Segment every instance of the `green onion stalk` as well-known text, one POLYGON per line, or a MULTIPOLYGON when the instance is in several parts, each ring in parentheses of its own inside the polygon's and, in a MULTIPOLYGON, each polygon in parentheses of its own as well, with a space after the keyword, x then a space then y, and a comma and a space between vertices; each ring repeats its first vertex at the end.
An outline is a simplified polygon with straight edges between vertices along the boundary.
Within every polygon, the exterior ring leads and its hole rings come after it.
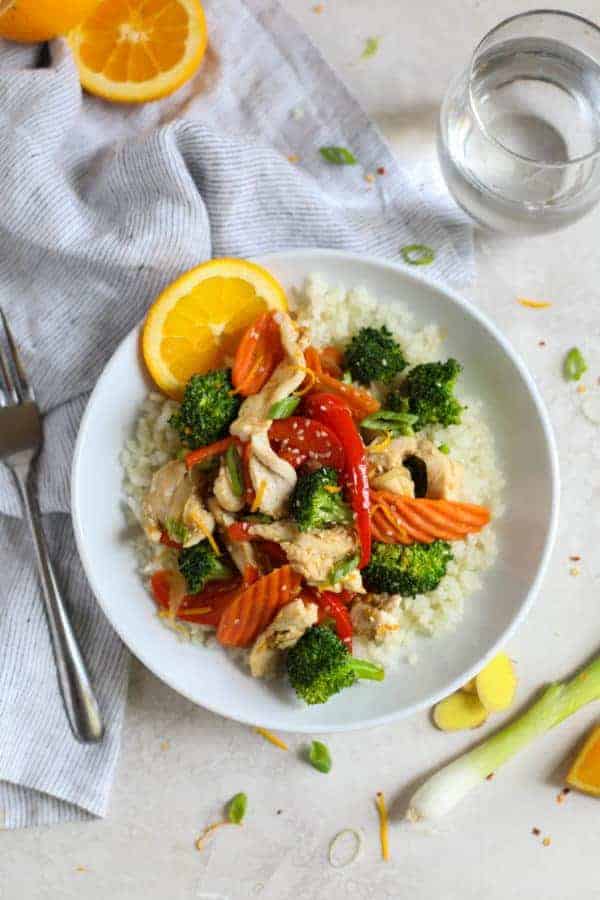
POLYGON ((600 699, 600 655, 569 681, 551 683, 527 710, 480 744, 434 774, 413 794, 406 817, 411 821, 439 819, 447 813, 474 788, 522 749, 589 703, 600 699))

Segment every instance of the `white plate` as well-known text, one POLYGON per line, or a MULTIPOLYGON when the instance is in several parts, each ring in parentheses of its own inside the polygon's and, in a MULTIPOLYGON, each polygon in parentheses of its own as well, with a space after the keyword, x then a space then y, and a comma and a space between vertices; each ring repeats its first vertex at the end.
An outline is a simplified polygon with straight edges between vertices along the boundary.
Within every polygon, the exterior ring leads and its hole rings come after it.
POLYGON ((351 286, 364 285, 383 302, 400 301, 413 310, 419 323, 436 322, 448 330, 445 350, 463 362, 465 389, 482 399, 496 438, 500 463, 507 477, 505 514, 496 524, 499 542, 498 563, 485 575, 484 588, 467 600, 464 618, 457 630, 435 639, 423 639, 418 646, 419 662, 414 666, 399 664, 382 684, 360 683, 321 706, 309 707, 300 704, 286 685, 253 679, 217 647, 208 649, 179 641, 157 619, 152 602, 136 570, 136 559, 126 532, 121 493, 122 473, 118 457, 150 386, 139 357, 139 329, 134 329, 117 349, 96 385, 81 424, 72 470, 72 511, 77 545, 90 584, 107 617, 132 652, 163 681, 194 702, 237 721, 297 732, 331 732, 370 727, 402 718, 437 701, 469 679, 515 630, 534 601, 554 540, 557 523, 559 479, 556 448, 548 417, 533 381, 511 347, 494 326, 460 297, 395 264, 334 251, 307 250, 278 254, 258 259, 288 287, 301 285, 307 274, 317 271, 330 283, 351 286))

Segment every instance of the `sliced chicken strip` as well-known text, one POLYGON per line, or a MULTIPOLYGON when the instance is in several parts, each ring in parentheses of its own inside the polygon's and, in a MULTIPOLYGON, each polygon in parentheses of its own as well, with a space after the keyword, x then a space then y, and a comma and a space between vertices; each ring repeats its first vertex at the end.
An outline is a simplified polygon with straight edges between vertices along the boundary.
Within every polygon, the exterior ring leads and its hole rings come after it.
POLYGON ((271 624, 257 638, 250 652, 249 661, 251 673, 254 677, 269 677, 276 674, 282 653, 296 644, 308 628, 315 624, 318 618, 318 608, 315 603, 306 603, 299 599, 283 606, 271 624))
POLYGON ((296 471, 288 462, 277 455, 270 445, 268 434, 268 422, 262 425, 260 430, 253 434, 251 440, 251 452, 248 467, 252 483, 258 499, 258 509, 262 512, 277 518, 283 516, 287 511, 288 502, 297 481, 296 471))
POLYGON ((168 463, 155 472, 142 506, 144 531, 152 542, 159 542, 165 526, 169 520, 181 522, 191 532, 185 543, 185 547, 195 545, 214 530, 214 521, 202 504, 195 491, 193 480, 183 461, 176 460, 168 463))
POLYGON ((262 422, 269 421, 268 414, 272 404, 289 396, 300 386, 305 377, 305 365, 304 349, 308 344, 309 339, 307 333, 295 325, 287 313, 279 312, 275 314, 275 320, 279 326, 285 357, 275 370, 266 384, 258 394, 248 397, 242 404, 238 417, 230 426, 230 433, 239 437, 244 441, 248 441, 256 431, 260 429, 262 422))
POLYGON ((379 608, 361 600, 353 604, 351 610, 351 618, 355 634, 381 644, 389 634, 400 628, 397 618, 385 609, 379 608))
POLYGON ((295 525, 286 522, 269 525, 255 525, 250 528, 250 533, 279 543, 287 555, 291 567, 304 577, 308 583, 315 585, 326 584, 333 565, 353 554, 357 547, 356 536, 352 530, 341 526, 336 526, 329 529, 310 532, 300 532, 295 525), (285 539, 280 535, 285 534, 285 539))
POLYGON ((431 499, 460 500, 464 474, 463 466, 459 462, 440 452, 434 444, 426 440, 421 440, 415 455, 424 462, 427 472, 427 491, 426 496, 431 499))
MULTIPOLYGON (((404 496, 415 496, 414 481, 409 470, 405 464, 413 457, 423 465, 426 478, 426 490, 424 496, 430 499, 460 500, 464 473, 462 465, 447 455, 440 452, 432 442, 426 439, 409 436, 394 439, 387 448, 381 452, 371 452, 368 458, 371 469, 370 484, 376 489, 385 489, 404 496), (411 483, 409 487, 407 475, 411 483)), ((376 447, 380 440, 378 439, 370 445, 376 447)))
POLYGON ((414 483, 410 471, 404 466, 390 468, 387 472, 370 477, 370 486, 378 490, 386 490, 404 496, 414 497, 414 483))
POLYGON ((223 541, 234 563, 243 576, 246 566, 250 565, 260 569, 259 560, 256 549, 252 543, 245 541, 241 542, 229 540, 227 533, 227 526, 232 524, 236 520, 230 513, 222 509, 215 497, 209 499, 208 504, 210 511, 214 517, 222 537, 223 541))
POLYGON ((188 529, 189 535, 183 543, 184 548, 194 546, 214 531, 215 525, 215 521, 212 515, 203 505, 196 493, 192 493, 186 502, 182 514, 182 521, 185 527, 188 529))
POLYGON ((223 459, 221 459, 218 475, 214 482, 213 489, 214 494, 222 508, 227 511, 233 512, 237 512, 243 508, 244 504, 244 497, 239 497, 234 494, 230 476, 226 465, 223 459))

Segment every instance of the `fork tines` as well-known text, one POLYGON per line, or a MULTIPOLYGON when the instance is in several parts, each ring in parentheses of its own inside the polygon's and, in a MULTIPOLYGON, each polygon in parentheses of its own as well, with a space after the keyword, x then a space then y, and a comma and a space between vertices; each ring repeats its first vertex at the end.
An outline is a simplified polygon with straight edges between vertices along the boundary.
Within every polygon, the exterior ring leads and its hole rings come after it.
POLYGON ((5 315, 0 306, 0 389, 3 395, 0 399, 2 405, 22 403, 28 401, 34 402, 34 395, 33 390, 29 384, 13 337, 5 315))

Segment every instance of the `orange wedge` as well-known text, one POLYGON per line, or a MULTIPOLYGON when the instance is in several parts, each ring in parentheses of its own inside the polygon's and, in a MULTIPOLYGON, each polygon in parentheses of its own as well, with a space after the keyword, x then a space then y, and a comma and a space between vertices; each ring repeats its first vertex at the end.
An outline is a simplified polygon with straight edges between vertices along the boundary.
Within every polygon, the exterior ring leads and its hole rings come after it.
POLYGON ((172 284, 159 296, 150 309, 143 329, 142 344, 143 356, 151 376, 162 391, 174 399, 181 399, 185 385, 192 375, 202 373, 231 361, 241 337, 248 326, 265 310, 287 310, 287 303, 284 289, 271 274, 261 267, 245 260, 229 258, 211 260, 189 271, 172 284))
POLYGON ((0 0, 0 36, 10 40, 22 42, 35 42, 48 40, 69 31, 89 16, 99 0, 64 0, 58 4, 55 0, 0 0))
POLYGON ((207 36, 205 17, 202 7, 197 0, 101 0, 94 12, 69 34, 68 38, 78 66, 81 83, 89 92, 117 102, 143 102, 157 99, 173 92, 189 79, 199 66, 206 50, 207 36))
POLYGON ((567 784, 583 792, 600 797, 600 725, 598 725, 591 732, 573 764, 567 776, 567 784))

